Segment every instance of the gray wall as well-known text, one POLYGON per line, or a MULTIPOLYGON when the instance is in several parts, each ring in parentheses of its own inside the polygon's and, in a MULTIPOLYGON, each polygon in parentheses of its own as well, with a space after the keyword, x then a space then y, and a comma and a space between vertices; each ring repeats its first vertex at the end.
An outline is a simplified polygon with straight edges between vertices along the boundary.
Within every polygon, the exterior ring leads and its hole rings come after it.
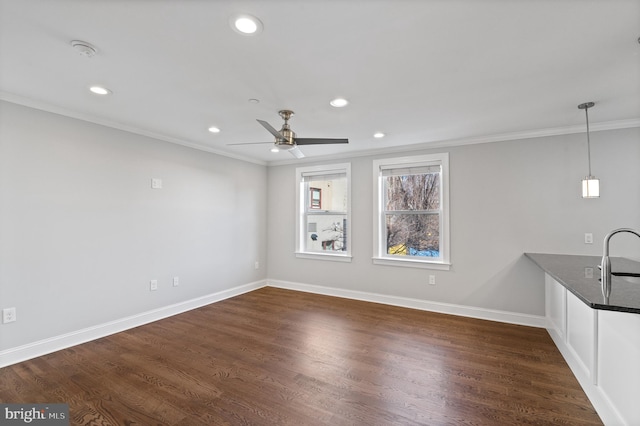
MULTIPOLYGON (((353 263, 343 263, 294 258, 294 213, 295 164, 269 168, 268 226, 269 279, 331 287, 533 315, 544 315, 543 273, 523 256, 523 252, 539 252, 600 255, 603 238, 609 230, 619 227, 640 228, 640 128, 592 133, 592 171, 601 181, 601 199, 581 199, 581 178, 587 174, 586 135, 581 134, 482 144, 431 150, 415 150, 415 154, 446 151, 450 153, 451 256, 453 265, 450 271, 440 271, 373 265, 372 159, 410 155, 406 152, 378 156, 345 158, 335 162, 352 162, 353 263), (585 232, 593 233, 594 245, 584 245, 585 232), (437 286, 428 286, 428 274, 436 275, 437 286)), ((640 241, 621 236, 613 242, 612 254, 640 258, 640 241)))
POLYGON ((0 350, 55 336, 217 292, 266 278, 266 167, 227 158, 121 131, 1 101, 0 106, 0 308, 16 307, 18 322, 0 326, 0 350), (151 178, 162 178, 163 189, 151 190, 151 178), (159 290, 151 293, 148 284, 151 279, 159 280, 159 290), (172 287, 172 276, 180 276, 180 286, 172 287), (255 260, 260 261, 261 269, 254 270, 255 260))
MULTIPOLYGON (((543 315, 543 273, 521 255, 525 251, 599 255, 604 234, 617 226, 640 228, 640 128, 592 133, 593 173, 601 179, 602 198, 584 201, 579 195, 581 177, 586 174, 585 134, 416 151, 415 154, 450 151, 452 268, 449 272, 372 265, 372 160, 382 156, 366 156, 334 161, 352 163, 353 263, 341 263, 295 258, 295 164, 268 168, 5 102, 0 102, 0 308, 16 306, 18 322, 0 326, 0 351, 265 279, 271 279, 536 315, 543 315), (164 189, 151 190, 150 178, 162 178, 164 189), (584 232, 593 232, 596 244, 584 245, 584 232), (149 292, 150 279, 159 280, 159 291, 149 292), (437 276, 437 286, 426 284, 429 273, 437 276), (180 287, 172 288, 171 277, 180 276, 180 287), (256 259, 262 266, 254 270, 256 259)), ((640 258, 640 242, 622 235, 614 241, 613 254, 640 258)), ((384 157, 404 156, 406 151, 384 157)))

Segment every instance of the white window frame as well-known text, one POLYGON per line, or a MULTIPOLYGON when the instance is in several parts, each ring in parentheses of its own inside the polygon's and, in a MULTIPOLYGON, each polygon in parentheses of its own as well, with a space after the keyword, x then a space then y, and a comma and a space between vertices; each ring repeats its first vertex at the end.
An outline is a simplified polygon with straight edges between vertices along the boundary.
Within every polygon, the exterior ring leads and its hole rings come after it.
POLYGON ((334 164, 302 167, 296 168, 296 248, 295 254, 297 258, 301 258, 345 262, 351 262, 353 241, 351 237, 352 220, 351 211, 351 163, 334 164), (346 213, 347 219, 346 235, 347 247, 347 251, 333 251, 324 253, 304 251, 304 239, 307 235, 305 228, 306 203, 309 190, 306 186, 303 181, 304 176, 311 175, 335 174, 342 173, 346 174, 347 186, 347 209, 346 213))
POLYGON ((373 259, 373 264, 444 270, 449 270, 451 266, 450 254, 449 185, 449 153, 443 153, 411 156, 373 160, 373 187, 374 191, 373 208, 373 259), (386 241, 386 227, 382 171, 391 168, 421 167, 439 165, 441 169, 440 214, 440 256, 438 260, 413 256, 395 256, 387 254, 386 241))

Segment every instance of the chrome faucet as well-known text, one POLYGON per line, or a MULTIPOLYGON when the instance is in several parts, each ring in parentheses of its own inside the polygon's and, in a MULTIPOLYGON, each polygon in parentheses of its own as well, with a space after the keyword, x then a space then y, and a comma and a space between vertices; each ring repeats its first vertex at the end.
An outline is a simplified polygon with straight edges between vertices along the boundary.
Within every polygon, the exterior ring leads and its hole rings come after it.
POLYGON ((607 303, 611 292, 611 262, 609 256, 609 243, 612 236, 618 233, 626 232, 634 234, 640 238, 640 234, 639 232, 629 228, 620 228, 612 231, 604 237, 603 254, 601 265, 601 275, 602 293, 605 299, 605 303, 607 303))

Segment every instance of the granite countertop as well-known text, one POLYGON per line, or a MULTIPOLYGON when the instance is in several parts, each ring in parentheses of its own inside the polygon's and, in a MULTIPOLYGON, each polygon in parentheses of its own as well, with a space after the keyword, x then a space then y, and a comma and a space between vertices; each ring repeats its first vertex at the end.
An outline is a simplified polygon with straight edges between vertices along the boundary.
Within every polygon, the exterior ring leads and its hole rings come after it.
MULTIPOLYGON (((525 255, 568 290, 593 309, 609 310, 640 314, 640 279, 612 276, 612 288, 608 303, 602 294, 600 279, 600 270, 598 266, 601 262, 601 257, 597 256, 569 255, 530 253, 525 253, 525 255)), ((612 272, 640 273, 640 263, 626 258, 611 257, 612 272)))

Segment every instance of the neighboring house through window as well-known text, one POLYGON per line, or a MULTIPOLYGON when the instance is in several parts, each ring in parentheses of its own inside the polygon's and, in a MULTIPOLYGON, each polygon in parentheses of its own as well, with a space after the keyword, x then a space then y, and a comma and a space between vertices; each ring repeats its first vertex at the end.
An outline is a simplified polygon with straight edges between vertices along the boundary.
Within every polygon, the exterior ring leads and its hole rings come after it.
POLYGON ((299 188, 296 193, 296 203, 298 211, 296 225, 296 256, 300 257, 344 261, 351 261, 351 242, 350 233, 351 223, 350 200, 350 163, 329 165, 296 168, 296 175, 299 188))
POLYGON ((310 204, 309 208, 312 209, 321 209, 322 205, 321 201, 322 193, 322 189, 320 188, 310 188, 310 204))
POLYGON ((402 266, 420 267, 436 269, 450 269, 449 248, 449 199, 448 176, 448 153, 375 160, 373 164, 374 184, 374 263, 402 266))

